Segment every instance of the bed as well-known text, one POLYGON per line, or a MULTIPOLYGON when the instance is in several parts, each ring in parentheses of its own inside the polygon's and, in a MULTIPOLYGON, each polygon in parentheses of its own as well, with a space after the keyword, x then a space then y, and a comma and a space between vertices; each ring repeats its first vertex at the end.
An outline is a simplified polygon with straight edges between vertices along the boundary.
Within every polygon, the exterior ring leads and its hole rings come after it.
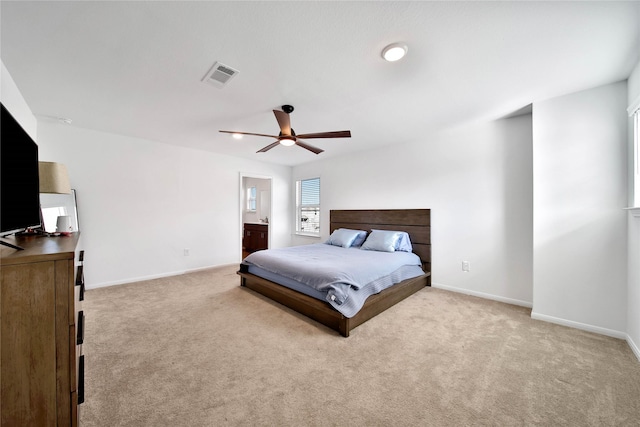
POLYGON ((330 215, 330 234, 339 229, 364 230, 368 232, 372 230, 390 230, 406 232, 410 238, 413 255, 417 257, 422 270, 419 275, 404 280, 366 298, 361 308, 354 314, 344 315, 328 302, 290 288, 280 283, 282 280, 270 276, 262 277, 249 271, 249 266, 244 261, 240 266, 241 286, 253 290, 340 333, 343 337, 348 337, 351 330, 425 287, 431 285, 430 209, 395 209, 393 210, 331 210, 330 215))

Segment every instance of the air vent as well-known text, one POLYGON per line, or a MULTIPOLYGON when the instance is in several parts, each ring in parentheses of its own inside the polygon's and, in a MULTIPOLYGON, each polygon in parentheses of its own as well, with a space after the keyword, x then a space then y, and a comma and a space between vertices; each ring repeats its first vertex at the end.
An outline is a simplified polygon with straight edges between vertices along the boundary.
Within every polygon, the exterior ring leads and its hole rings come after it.
POLYGON ((224 87, 234 76, 238 74, 238 71, 222 63, 216 62, 213 66, 205 76, 202 81, 213 85, 219 88, 224 87))

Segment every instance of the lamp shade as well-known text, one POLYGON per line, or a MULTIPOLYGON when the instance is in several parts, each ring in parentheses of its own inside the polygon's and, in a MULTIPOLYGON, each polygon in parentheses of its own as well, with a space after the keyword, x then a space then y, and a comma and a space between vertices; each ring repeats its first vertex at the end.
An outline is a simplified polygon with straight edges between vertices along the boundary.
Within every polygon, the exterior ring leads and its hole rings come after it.
POLYGON ((53 162, 39 162, 39 182, 40 192, 43 193, 71 194, 71 187, 66 167, 62 164, 53 162))

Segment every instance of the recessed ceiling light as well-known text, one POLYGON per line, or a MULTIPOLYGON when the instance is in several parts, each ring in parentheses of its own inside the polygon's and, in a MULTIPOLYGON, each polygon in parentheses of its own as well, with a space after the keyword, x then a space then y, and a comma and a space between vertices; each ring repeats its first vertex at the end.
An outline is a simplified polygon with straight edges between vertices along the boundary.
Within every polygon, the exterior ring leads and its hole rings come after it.
POLYGON ((238 133, 233 133, 232 136, 235 139, 242 139, 243 135, 238 133))
POLYGON ((394 43, 387 46, 382 50, 382 57, 386 60, 390 62, 397 61, 405 56, 408 50, 407 44, 397 42, 399 43, 394 43))

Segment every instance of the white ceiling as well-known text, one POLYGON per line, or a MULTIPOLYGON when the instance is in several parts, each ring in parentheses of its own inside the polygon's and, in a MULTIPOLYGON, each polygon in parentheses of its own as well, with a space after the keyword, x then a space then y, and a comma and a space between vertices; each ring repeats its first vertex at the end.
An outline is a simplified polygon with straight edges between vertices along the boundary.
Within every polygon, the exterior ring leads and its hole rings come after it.
POLYGON ((537 101, 626 79, 640 56, 640 2, 184 2, 15 2, 1 1, 1 58, 35 115, 72 118, 71 125, 286 165, 295 165, 378 146, 428 139, 428 134, 441 128, 504 116, 537 101), (290 121, 297 134, 351 129, 352 139, 318 139, 305 141, 326 151, 318 156, 299 147, 277 147, 266 153, 255 153, 273 139, 249 136, 238 142, 218 129, 277 134, 278 126, 272 112, 283 104, 295 105, 290 121), (200 81, 217 60, 240 72, 221 90, 200 81), (379 56, 384 45, 403 40, 409 47, 408 56, 396 63, 387 63, 379 56))

